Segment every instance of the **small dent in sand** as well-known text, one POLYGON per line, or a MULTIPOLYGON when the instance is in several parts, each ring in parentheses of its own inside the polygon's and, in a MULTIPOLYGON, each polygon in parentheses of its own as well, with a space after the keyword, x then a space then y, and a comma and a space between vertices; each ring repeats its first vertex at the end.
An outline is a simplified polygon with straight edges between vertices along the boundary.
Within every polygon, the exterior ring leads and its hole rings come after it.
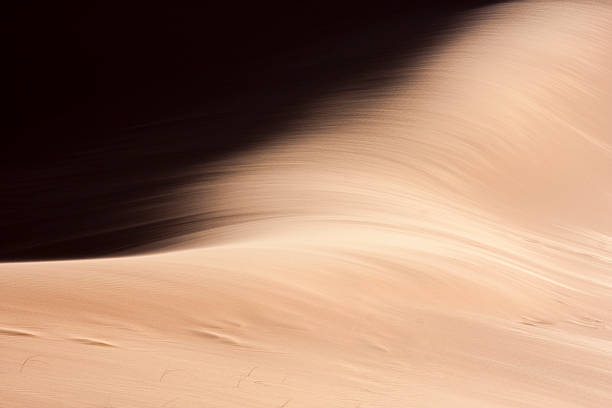
POLYGON ((29 337, 37 337, 36 334, 29 332, 21 330, 8 328, 0 328, 0 335, 12 336, 29 337))
POLYGON ((86 345, 96 346, 103 347, 116 347, 115 345, 99 340, 92 339, 86 338, 73 338, 72 341, 80 343, 86 345))
POLYGON ((191 332, 197 336, 217 341, 224 344, 236 346, 241 347, 248 347, 237 339, 234 338, 234 337, 214 332, 208 329, 196 329, 191 332))
POLYGON ((604 322, 600 319, 588 316, 582 316, 576 319, 572 319, 566 320, 570 323, 581 326, 591 328, 596 328, 594 329, 600 328, 604 326, 604 322))
POLYGON ((388 347, 378 342, 374 341, 367 341, 365 344, 371 349, 376 351, 379 352, 389 353, 390 351, 388 347))
POLYGON ((540 318, 534 317, 525 316, 521 316, 521 320, 520 323, 525 325, 536 326, 548 325, 552 325, 553 323, 552 321, 540 318))

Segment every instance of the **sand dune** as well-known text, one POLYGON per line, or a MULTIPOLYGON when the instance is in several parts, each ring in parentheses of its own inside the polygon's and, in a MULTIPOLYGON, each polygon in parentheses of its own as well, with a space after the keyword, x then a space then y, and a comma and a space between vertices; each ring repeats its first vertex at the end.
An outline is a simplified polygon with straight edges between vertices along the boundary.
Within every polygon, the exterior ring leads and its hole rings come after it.
POLYGON ((612 7, 605 2, 534 1, 498 6, 473 14, 447 44, 424 57, 419 67, 395 71, 396 84, 382 92, 344 92, 321 102, 279 142, 216 164, 212 183, 209 167, 192 169, 207 181, 186 187, 176 214, 210 213, 220 221, 216 227, 164 243, 167 249, 150 255, 69 261, 0 264, 0 407, 498 407, 612 407, 612 7))

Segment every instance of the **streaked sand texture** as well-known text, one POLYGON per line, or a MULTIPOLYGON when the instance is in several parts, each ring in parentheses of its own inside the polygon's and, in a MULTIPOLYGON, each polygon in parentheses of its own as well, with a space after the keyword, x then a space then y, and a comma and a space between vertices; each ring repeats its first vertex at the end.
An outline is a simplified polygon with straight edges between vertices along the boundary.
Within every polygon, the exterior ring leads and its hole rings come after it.
POLYGON ((216 179, 209 181, 210 168, 193 169, 208 181, 185 188, 176 213, 193 215, 206 210, 222 221, 214 228, 165 243, 168 249, 150 255, 69 261, 0 264, 0 407, 364 407, 612 407, 612 2, 533 1, 508 4, 479 11, 444 46, 423 57, 420 66, 394 72, 396 84, 380 92, 347 91, 323 101, 281 141, 214 165, 216 179))

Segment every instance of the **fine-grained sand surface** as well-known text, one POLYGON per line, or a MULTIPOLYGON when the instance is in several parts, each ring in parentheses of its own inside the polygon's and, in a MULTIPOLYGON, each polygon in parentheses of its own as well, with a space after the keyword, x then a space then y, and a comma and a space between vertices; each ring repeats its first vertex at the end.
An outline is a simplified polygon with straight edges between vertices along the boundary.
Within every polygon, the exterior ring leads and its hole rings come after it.
POLYGON ((607 2, 534 1, 500 6, 474 14, 463 29, 409 72, 396 72, 396 84, 379 95, 354 90, 323 101, 281 141, 216 165, 217 179, 188 187, 176 212, 192 215, 205 209, 222 221, 215 228, 166 243, 168 250, 149 255, 86 260, 0 264, 0 407, 386 407, 612 407, 612 5, 607 2))

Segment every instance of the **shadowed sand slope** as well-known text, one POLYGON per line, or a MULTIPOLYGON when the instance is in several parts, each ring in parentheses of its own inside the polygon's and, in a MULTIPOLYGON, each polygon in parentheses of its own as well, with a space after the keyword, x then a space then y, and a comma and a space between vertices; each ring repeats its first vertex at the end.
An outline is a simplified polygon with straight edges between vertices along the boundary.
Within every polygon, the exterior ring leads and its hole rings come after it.
POLYGON ((395 85, 379 95, 354 91, 331 97, 313 108, 311 119, 295 125, 293 138, 217 164, 215 181, 185 189, 177 214, 196 214, 204 210, 222 220, 217 227, 166 243, 170 251, 144 256, 74 261, 0 264, 0 397, 6 407, 457 407, 612 407, 612 79, 612 8, 601 2, 534 2, 492 7, 472 16, 447 45, 425 58, 419 68, 397 73, 395 85), (205 206, 199 200, 202 190, 216 198, 205 206))

